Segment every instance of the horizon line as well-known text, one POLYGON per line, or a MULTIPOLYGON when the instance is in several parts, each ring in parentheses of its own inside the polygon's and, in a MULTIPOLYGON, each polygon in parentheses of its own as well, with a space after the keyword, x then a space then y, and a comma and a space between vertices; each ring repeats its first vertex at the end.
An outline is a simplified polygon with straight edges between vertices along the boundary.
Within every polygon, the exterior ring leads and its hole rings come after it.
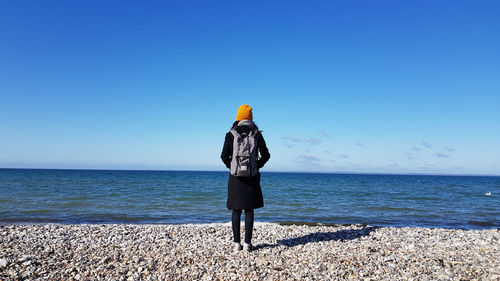
MULTIPOLYGON (((414 172, 416 173, 406 172, 367 172, 345 171, 305 171, 295 170, 286 171, 272 170, 270 171, 262 171, 262 173, 286 173, 309 174, 337 174, 360 175, 407 175, 430 176, 479 176, 500 177, 500 174, 476 173, 478 174, 472 173, 457 174, 447 173, 422 173, 414 172)), ((55 168, 25 167, 0 167, 0 170, 64 170, 87 171, 143 171, 184 172, 229 172, 222 170, 210 170, 188 169, 127 169, 115 168, 117 169, 109 168, 55 168)))

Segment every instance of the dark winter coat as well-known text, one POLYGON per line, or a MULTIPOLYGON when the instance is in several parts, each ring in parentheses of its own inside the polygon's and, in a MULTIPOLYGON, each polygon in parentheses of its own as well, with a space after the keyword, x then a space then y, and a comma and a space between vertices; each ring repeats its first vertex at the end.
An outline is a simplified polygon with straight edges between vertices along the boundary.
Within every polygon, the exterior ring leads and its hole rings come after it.
MULTIPOLYGON (((260 171, 254 177, 237 177, 229 174, 228 185, 228 189, 227 208, 234 210, 249 210, 263 207, 264 205, 262 192, 260 184, 260 171)), ((263 136, 259 133, 256 137, 257 147, 257 165, 258 169, 262 168, 269 159, 270 155, 263 136)), ((233 146, 234 136, 229 132, 225 135, 225 140, 221 156, 221 158, 227 168, 230 168, 233 150, 233 146)), ((236 128, 239 134, 247 133, 252 129, 247 126, 240 126, 236 128)))

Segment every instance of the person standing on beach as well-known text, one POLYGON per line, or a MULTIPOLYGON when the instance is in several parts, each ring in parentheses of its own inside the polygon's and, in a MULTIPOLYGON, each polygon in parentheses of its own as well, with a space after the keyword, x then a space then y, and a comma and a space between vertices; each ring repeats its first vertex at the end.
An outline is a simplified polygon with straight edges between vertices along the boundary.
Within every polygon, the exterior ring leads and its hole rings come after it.
POLYGON ((241 250, 240 237, 240 222, 243 209, 245 212, 245 237, 243 247, 244 251, 251 251, 253 247, 251 243, 254 219, 254 209, 260 208, 264 206, 263 197, 260 182, 261 175, 259 171, 271 157, 261 132, 253 121, 252 109, 249 105, 243 104, 238 109, 235 122, 234 122, 230 131, 226 134, 223 149, 221 155, 221 159, 230 171, 228 182, 228 187, 227 208, 232 210, 232 226, 234 241, 234 250, 237 251, 241 250))

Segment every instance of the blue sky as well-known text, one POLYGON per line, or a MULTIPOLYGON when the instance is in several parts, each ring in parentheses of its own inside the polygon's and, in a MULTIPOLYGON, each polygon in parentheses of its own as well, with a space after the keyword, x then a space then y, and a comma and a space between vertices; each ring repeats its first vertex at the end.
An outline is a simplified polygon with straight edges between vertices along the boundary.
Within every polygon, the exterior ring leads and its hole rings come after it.
POLYGON ((233 121, 239 104, 250 104, 254 109, 254 119, 263 131, 272 156, 264 171, 490 174, 500 174, 500 4, 495 1, 134 1, 1 1, 0 9, 0 167, 224 170, 220 155, 225 134, 233 121))

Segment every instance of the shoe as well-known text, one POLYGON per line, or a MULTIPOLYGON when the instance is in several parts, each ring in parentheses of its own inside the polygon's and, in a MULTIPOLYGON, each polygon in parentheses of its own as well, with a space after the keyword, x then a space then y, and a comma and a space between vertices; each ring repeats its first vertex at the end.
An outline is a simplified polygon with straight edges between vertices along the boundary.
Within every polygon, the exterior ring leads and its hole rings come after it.
POLYGON ((253 250, 253 247, 251 243, 244 243, 243 246, 243 250, 247 252, 249 252, 253 250))
POLYGON ((234 242, 234 246, 233 250, 236 252, 240 251, 242 248, 240 243, 238 242, 234 242))

